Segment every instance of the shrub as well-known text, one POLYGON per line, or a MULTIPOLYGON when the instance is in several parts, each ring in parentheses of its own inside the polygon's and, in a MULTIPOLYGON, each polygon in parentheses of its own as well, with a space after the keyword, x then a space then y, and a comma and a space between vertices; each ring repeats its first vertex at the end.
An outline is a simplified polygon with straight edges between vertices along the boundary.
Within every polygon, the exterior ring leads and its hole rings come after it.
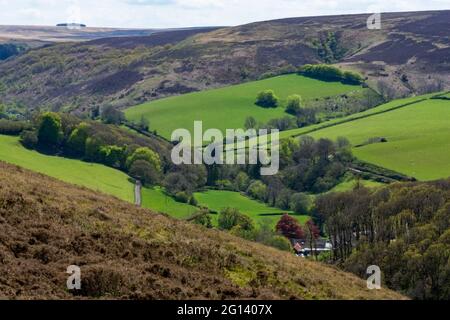
POLYGON ((103 268, 104 267, 91 267, 83 273, 83 278, 80 293, 83 296, 91 297, 95 298, 99 298, 103 296, 120 296, 122 288, 125 287, 125 279, 122 274, 115 270, 103 268))
POLYGON ((247 117, 244 124, 244 128, 247 130, 252 129, 256 129, 257 127, 257 122, 255 118, 250 116, 248 117, 247 117))
POLYGON ((302 193, 296 193, 291 196, 290 202, 291 210, 299 214, 304 214, 308 212, 310 203, 308 196, 302 193))
POLYGON ((254 235, 254 230, 252 229, 246 229, 244 228, 240 225, 236 225, 230 230, 230 234, 250 241, 253 241, 255 236, 254 235))
POLYGON ((312 108, 300 108, 297 113, 297 125, 298 127, 302 127, 313 124, 317 123, 317 119, 316 115, 317 113, 316 109, 312 108))
POLYGON ((37 148, 36 147, 38 143, 38 139, 36 133, 33 131, 24 131, 21 133, 20 140, 21 144, 26 148, 31 149, 37 148))
POLYGON ((292 249, 292 247, 290 241, 286 238, 282 236, 274 236, 270 238, 266 244, 267 245, 271 246, 283 251, 291 251, 292 249))
POLYGON ((248 187, 247 193, 252 197, 259 200, 265 201, 265 200, 267 196, 267 186, 262 182, 258 180, 250 184, 249 189, 248 187))
POLYGON ((245 191, 248 189, 249 183, 249 179, 248 175, 244 172, 240 172, 236 177, 234 181, 235 187, 238 191, 245 191))
POLYGON ((159 180, 159 174, 151 164, 146 161, 142 160, 136 160, 132 165, 129 171, 129 175, 134 178, 141 181, 144 185, 155 185, 159 180))
POLYGON ((292 95, 288 97, 287 101, 286 112, 293 115, 297 115, 300 111, 302 103, 302 99, 300 95, 292 95))
POLYGON ((202 213, 198 213, 192 221, 193 223, 204 226, 205 227, 210 229, 213 227, 212 222, 211 216, 206 212, 200 212, 202 213))
POLYGON ((149 120, 142 115, 138 124, 138 126, 141 130, 149 132, 150 130, 150 124, 149 120))
POLYGON ((193 206, 198 206, 198 202, 194 195, 192 195, 189 201, 189 204, 193 206))
POLYGON ((8 135, 12 135, 16 136, 19 135, 25 130, 29 128, 29 126, 26 122, 20 121, 15 121, 3 119, 0 119, 0 134, 8 135))
POLYGON ((249 217, 241 213, 235 208, 226 208, 220 212, 218 220, 219 228, 223 230, 230 230, 239 225, 241 229, 249 231, 254 229, 253 222, 249 217))
POLYGON ((217 188, 221 190, 227 190, 231 191, 235 189, 234 188, 232 182, 229 180, 225 179, 223 180, 219 180, 215 183, 217 188))
POLYGON ((188 203, 190 199, 190 197, 186 192, 182 191, 175 193, 175 200, 178 202, 184 203, 188 203))
POLYGON ((143 160, 148 162, 154 167, 156 171, 161 172, 161 162, 160 158, 158 154, 152 150, 146 147, 143 147, 136 149, 132 155, 126 159, 126 168, 130 168, 133 163, 134 162, 138 160, 143 160))
POLYGON ((357 85, 362 83, 365 80, 358 74, 353 72, 347 71, 345 71, 343 75, 343 77, 342 82, 344 83, 357 85))
POLYGON ((112 106, 107 106, 102 109, 101 114, 101 120, 106 123, 109 124, 120 124, 124 122, 125 120, 125 116, 123 112, 119 110, 112 106))
POLYGON ((271 128, 281 130, 279 131, 284 131, 297 128, 296 122, 294 118, 287 116, 286 116, 282 118, 278 118, 269 120, 266 126, 267 128, 271 128))
POLYGON ((266 108, 276 108, 278 105, 278 98, 275 94, 273 90, 264 90, 258 94, 256 102, 257 105, 266 108))

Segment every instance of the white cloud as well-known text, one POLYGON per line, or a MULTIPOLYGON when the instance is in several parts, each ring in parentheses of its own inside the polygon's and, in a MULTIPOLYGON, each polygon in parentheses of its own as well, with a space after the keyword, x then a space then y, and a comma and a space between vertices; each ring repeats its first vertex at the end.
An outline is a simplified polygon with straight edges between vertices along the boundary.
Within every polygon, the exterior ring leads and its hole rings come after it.
POLYGON ((109 26, 114 27, 137 28, 200 26, 223 25, 235 25, 257 21, 289 17, 373 12, 374 8, 379 8, 383 11, 404 11, 450 9, 450 0, 399 0, 395 1, 383 0, 239 0, 95 0, 41 0, 0 0, 0 24, 22 24, 53 25, 60 22, 65 22, 73 16, 67 12, 78 14, 80 21, 91 26, 109 26), (80 10, 73 10, 74 6, 80 10))

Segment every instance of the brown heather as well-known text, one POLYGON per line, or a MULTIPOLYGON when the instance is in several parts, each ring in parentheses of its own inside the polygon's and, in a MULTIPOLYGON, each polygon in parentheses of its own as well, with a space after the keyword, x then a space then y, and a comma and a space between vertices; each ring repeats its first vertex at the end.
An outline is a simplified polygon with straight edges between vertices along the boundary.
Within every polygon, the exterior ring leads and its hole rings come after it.
POLYGON ((303 260, 287 253, 236 238, 220 231, 210 230, 132 206, 115 198, 66 184, 38 174, 0 162, 0 299, 223 299, 403 299, 401 295, 388 290, 368 291, 364 281, 354 276, 321 264, 303 260), (66 289, 66 268, 73 264, 82 267, 82 290, 75 295, 66 289))

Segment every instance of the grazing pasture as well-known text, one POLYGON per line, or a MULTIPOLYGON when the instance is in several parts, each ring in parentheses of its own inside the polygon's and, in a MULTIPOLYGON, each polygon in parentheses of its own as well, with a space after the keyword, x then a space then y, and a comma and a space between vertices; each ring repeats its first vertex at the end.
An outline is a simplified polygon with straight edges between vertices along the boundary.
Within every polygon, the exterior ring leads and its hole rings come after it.
POLYGON ((218 212, 226 208, 236 208, 241 212, 252 218, 256 226, 262 221, 265 220, 269 221, 270 225, 274 227, 284 213, 290 213, 302 224, 309 220, 309 217, 305 215, 297 215, 292 212, 271 207, 261 202, 249 198, 237 192, 216 190, 210 190, 208 191, 199 193, 195 193, 195 196, 201 206, 208 207, 210 210, 218 212))
POLYGON ((99 164, 89 163, 78 160, 46 155, 24 148, 20 143, 18 137, 0 135, 0 160, 12 164, 37 172, 44 174, 63 181, 115 196, 120 199, 134 203, 134 196, 133 194, 134 186, 125 173, 99 164))
POLYGON ((200 210, 196 207, 184 203, 176 202, 171 196, 167 195, 161 187, 156 187, 152 188, 142 188, 142 206, 157 212, 164 213, 178 219, 185 219, 190 218, 194 214, 200 210))
POLYGON ((357 158, 425 181, 450 177, 450 101, 434 99, 430 99, 418 103, 409 105, 403 108, 344 123, 310 133, 313 138, 326 138, 335 139, 340 136, 348 138, 353 146, 353 153, 357 158), (386 142, 373 142, 382 140, 386 142))
POLYGON ((345 85, 339 82, 326 82, 313 79, 294 74, 290 74, 218 89, 186 94, 154 101, 129 108, 125 112, 127 119, 133 121, 139 121, 142 116, 150 121, 151 130, 155 130, 169 140, 174 129, 185 128, 192 132, 194 120, 203 120, 204 130, 210 128, 217 128, 221 130, 237 128, 242 128, 247 117, 252 116, 259 122, 265 123, 272 119, 288 116, 285 110, 286 100, 289 95, 297 94, 301 95, 305 103, 314 99, 340 95, 364 90, 361 86, 345 85), (255 104, 258 93, 268 89, 274 90, 276 95, 280 98, 280 106, 276 108, 263 108, 255 104))

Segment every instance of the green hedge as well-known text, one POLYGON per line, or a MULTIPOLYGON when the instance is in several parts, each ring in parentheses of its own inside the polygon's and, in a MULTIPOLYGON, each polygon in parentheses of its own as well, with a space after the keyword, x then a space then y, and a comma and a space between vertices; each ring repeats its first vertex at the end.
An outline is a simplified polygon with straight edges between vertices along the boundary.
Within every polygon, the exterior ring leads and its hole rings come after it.
POLYGON ((343 71, 336 67, 329 65, 325 64, 321 64, 315 65, 308 64, 299 69, 299 73, 302 75, 313 78, 325 81, 339 81, 346 84, 356 84, 354 85, 363 84, 364 80, 361 75, 357 73, 348 71, 343 71))

